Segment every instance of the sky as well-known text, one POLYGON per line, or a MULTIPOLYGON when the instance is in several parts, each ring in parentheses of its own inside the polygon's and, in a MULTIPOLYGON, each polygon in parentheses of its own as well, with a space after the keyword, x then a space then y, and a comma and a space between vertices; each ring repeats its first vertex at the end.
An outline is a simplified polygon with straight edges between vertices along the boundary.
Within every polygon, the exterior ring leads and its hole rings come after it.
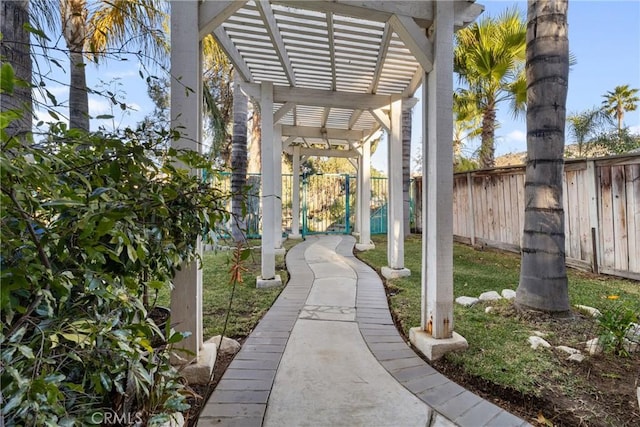
MULTIPOLYGON (((570 50, 578 62, 570 69, 567 105, 568 113, 580 112, 601 104, 603 94, 617 86, 627 84, 634 88, 640 88, 640 0, 614 1, 604 1, 570 0, 568 13, 570 50)), ((118 105, 113 105, 104 97, 90 96, 90 111, 93 116, 111 114, 116 117, 112 120, 92 121, 92 130, 101 125, 107 127, 135 124, 154 109, 146 93, 146 84, 139 74, 141 66, 134 57, 127 61, 114 61, 98 66, 87 64, 87 76, 89 88, 101 86, 119 95, 134 111, 122 112, 118 105)), ((497 111, 500 127, 496 133, 496 155, 526 151, 525 117, 514 119, 507 110, 506 105, 497 111)), ((509 7, 518 7, 526 18, 526 1, 476 0, 485 6, 484 15, 496 16, 509 7)), ((64 100, 68 90, 63 84, 68 78, 53 65, 50 73, 61 83, 47 82, 47 89, 60 100, 64 100)), ((421 147, 421 103, 414 108, 413 119, 412 151, 414 160, 421 147)), ((379 170, 386 171, 387 154, 386 143, 382 143, 372 157, 372 166, 379 170)), ((640 109, 625 114, 625 123, 634 133, 640 133, 640 109)), ((463 154, 469 155, 476 151, 479 141, 463 147, 463 154)), ((47 113, 40 111, 40 118, 47 119, 47 113)), ((62 56, 58 55, 58 59, 63 62, 62 56)), ((458 85, 454 78, 454 88, 458 85)))

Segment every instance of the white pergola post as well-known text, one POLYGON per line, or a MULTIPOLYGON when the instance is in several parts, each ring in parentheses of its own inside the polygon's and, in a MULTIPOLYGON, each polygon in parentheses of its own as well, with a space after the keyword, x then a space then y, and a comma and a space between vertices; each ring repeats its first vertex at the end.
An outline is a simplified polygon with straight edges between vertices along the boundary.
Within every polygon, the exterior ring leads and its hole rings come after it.
MULTIPOLYGON (((194 2, 186 2, 172 1, 171 28, 171 84, 175 89, 171 91, 171 125, 173 129, 182 129, 180 138, 172 143, 173 147, 201 152, 202 105, 201 51, 197 26, 192 24, 198 20, 198 4, 194 2), (188 92, 185 88, 193 89, 188 92)), ((174 288, 171 293, 171 323, 177 331, 191 333, 188 337, 176 344, 177 351, 171 356, 173 364, 188 365, 182 371, 189 383, 208 383, 214 365, 216 353, 216 344, 204 345, 203 341, 202 310, 202 271, 198 263, 194 261, 175 273, 174 288)), ((202 255, 202 242, 198 238, 197 245, 197 252, 202 255)), ((199 171, 192 171, 194 175, 199 171)))
POLYGON ((274 170, 275 205, 274 226, 274 246, 276 254, 284 254, 285 252, 282 246, 283 239, 282 236, 282 182, 282 126, 277 123, 274 127, 273 139, 274 137, 274 148, 273 152, 274 156, 273 160, 274 170))
POLYGON ((387 213, 388 220, 387 233, 388 249, 387 247, 388 266, 382 268, 381 272, 387 278, 410 276, 410 271, 404 267, 404 227, 402 171, 402 98, 395 95, 391 97, 390 128, 388 134, 388 167, 389 171, 387 213))
POLYGON ((268 113, 273 111, 273 82, 262 82, 261 87, 260 99, 261 117, 261 157, 262 173, 261 177, 262 211, 261 275, 257 279, 257 287, 263 287, 278 286, 282 283, 280 277, 275 274, 275 237, 276 231, 274 227, 275 222, 276 198, 274 150, 274 133, 273 114, 268 113))
POLYGON ((371 159, 371 142, 368 138, 361 147, 361 155, 358 159, 358 196, 358 205, 357 209, 359 241, 356 245, 356 249, 361 250, 370 250, 376 248, 371 239, 370 205, 371 191, 370 169, 371 159))
POLYGON ((300 162, 301 164, 300 145, 293 146, 293 167, 292 173, 293 177, 292 184, 292 221, 291 232, 288 237, 291 239, 301 239, 302 237, 300 233, 300 162))
POLYGON ((437 359, 447 352, 454 350, 467 348, 467 341, 454 331, 453 306, 453 155, 450 142, 453 131, 452 99, 454 2, 435 2, 434 63, 433 69, 426 77, 423 87, 423 104, 425 108, 423 136, 423 160, 426 164, 423 185, 424 192, 423 213, 425 219, 423 231, 422 278, 422 327, 410 329, 410 341, 431 360, 437 359))

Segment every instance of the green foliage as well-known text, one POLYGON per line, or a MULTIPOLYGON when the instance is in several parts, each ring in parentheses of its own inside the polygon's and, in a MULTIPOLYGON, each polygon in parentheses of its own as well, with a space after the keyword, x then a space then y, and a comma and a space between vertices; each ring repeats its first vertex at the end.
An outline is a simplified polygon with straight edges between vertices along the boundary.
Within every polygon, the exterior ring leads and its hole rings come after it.
POLYGON ((600 330, 599 340, 598 341, 604 351, 611 352, 617 355, 628 357, 630 356, 629 347, 632 343, 627 337, 634 323, 640 322, 640 305, 633 305, 627 302, 622 302, 618 301, 618 296, 610 296, 609 299, 616 299, 612 305, 601 311, 601 315, 596 319, 600 330))
POLYGON ((623 128, 620 130, 615 130, 608 132, 604 132, 597 136, 594 142, 604 148, 609 155, 622 154, 634 150, 640 149, 640 135, 634 135, 629 132, 629 128, 623 128))
MULTIPOLYGON (((6 425, 87 425, 100 418, 91 414, 108 411, 120 414, 136 414, 148 422, 165 418, 167 414, 186 409, 185 390, 178 373, 169 363, 169 349, 184 336, 168 328, 161 330, 149 316, 142 299, 146 289, 165 291, 171 287, 175 272, 185 263, 197 259, 196 241, 216 223, 226 218, 220 204, 224 195, 205 183, 192 170, 209 167, 205 159, 194 151, 160 150, 180 135, 174 131, 125 130, 114 134, 98 133, 88 134, 66 129, 64 123, 51 126, 47 141, 31 147, 3 135, 0 159, 2 231, 0 300, 2 331, 0 336, 2 395, 5 400, 2 412, 6 425)), ((2 127, 7 125, 6 117, 1 117, 2 127)))

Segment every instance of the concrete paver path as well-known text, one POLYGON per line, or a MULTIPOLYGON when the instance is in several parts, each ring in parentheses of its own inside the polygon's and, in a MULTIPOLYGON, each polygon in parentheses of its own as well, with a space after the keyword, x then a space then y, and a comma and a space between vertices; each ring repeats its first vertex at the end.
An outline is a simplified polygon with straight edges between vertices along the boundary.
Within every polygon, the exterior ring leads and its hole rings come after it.
POLYGON ((352 253, 355 240, 349 236, 313 236, 291 249, 286 258, 290 281, 272 307, 247 340, 227 370, 205 407, 199 421, 198 426, 441 426, 523 426, 527 423, 447 379, 418 357, 399 335, 391 319, 382 282, 372 269, 355 258, 352 253))

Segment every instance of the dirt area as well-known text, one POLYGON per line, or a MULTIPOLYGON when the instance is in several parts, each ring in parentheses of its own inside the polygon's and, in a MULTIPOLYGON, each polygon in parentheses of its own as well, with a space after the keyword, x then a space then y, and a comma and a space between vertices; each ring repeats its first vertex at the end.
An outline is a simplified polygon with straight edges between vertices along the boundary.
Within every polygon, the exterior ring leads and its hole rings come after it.
MULTIPOLYGON (((548 377, 538 385, 540 391, 539 396, 526 395, 467 374, 463 369, 444 360, 432 363, 435 368, 453 380, 535 425, 546 426, 590 426, 594 427, 615 426, 640 426, 640 414, 636 389, 640 384, 640 354, 634 353, 632 357, 623 357, 606 354, 588 356, 581 364, 566 360, 568 355, 560 350, 553 349, 559 371, 568 373, 560 378, 555 372, 549 372, 548 377)), ((576 311, 572 320, 554 318, 523 313, 511 306, 504 309, 501 314, 505 316, 516 316, 528 322, 532 330, 544 330, 553 331, 553 336, 548 339, 552 345, 585 342, 594 329, 594 320, 576 311)))

